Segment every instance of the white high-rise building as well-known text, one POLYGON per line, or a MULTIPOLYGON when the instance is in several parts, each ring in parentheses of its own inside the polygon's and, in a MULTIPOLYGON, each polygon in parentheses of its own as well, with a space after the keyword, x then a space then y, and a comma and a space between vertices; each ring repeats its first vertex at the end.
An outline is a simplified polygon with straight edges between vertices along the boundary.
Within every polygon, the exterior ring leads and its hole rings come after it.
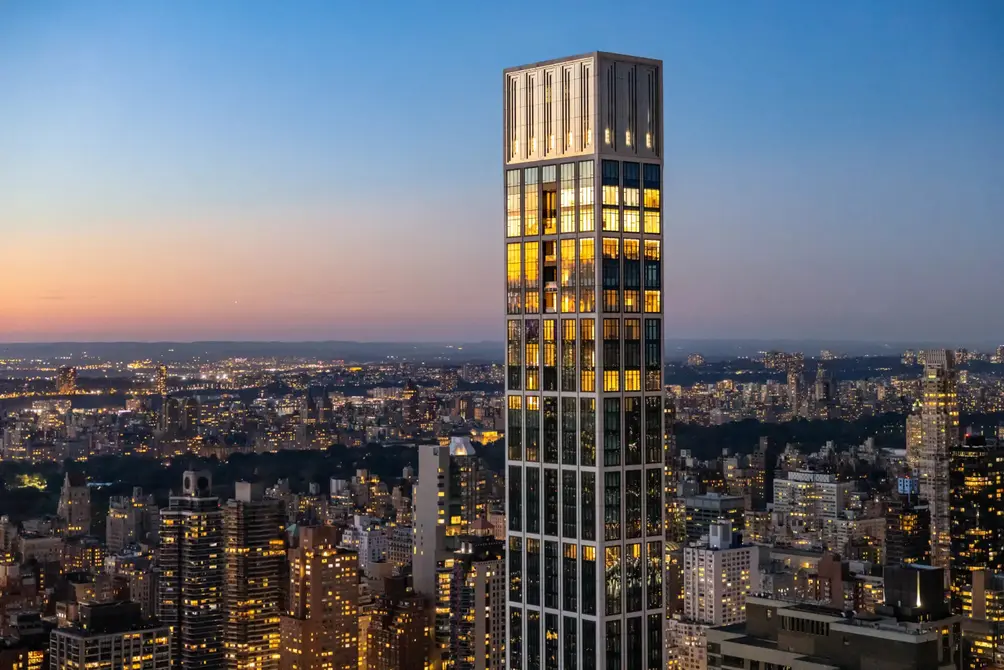
POLYGON ((839 481, 834 474, 800 470, 789 472, 784 479, 778 478, 774 480, 774 502, 772 511, 778 532, 799 547, 823 547, 826 525, 840 517, 846 510, 851 494, 855 489, 855 482, 839 481))
POLYGON ((742 543, 740 534, 734 533, 731 521, 719 521, 711 524, 706 543, 684 548, 683 573, 684 607, 682 615, 676 615, 668 621, 667 632, 668 650, 672 660, 672 666, 684 670, 698 670, 707 666, 707 658, 705 632, 709 627, 745 622, 746 599, 750 595, 758 563, 757 547, 742 543))
POLYGON ((920 496, 928 502, 931 519, 931 564, 937 567, 949 569, 951 550, 950 523, 950 487, 949 474, 951 449, 959 444, 959 411, 954 353, 950 350, 925 351, 925 365, 922 380, 922 398, 920 440, 919 489, 920 496))
POLYGON ((508 614, 507 668, 518 670, 558 665, 567 669, 662 668, 664 615, 663 384, 662 62, 655 60, 599 52, 507 69, 503 75, 503 161, 505 197, 507 470, 508 614))
POLYGON ((707 545, 684 548, 684 617, 700 623, 715 626, 728 625, 745 621, 745 609, 746 599, 750 592, 757 561, 756 548, 750 545, 744 545, 733 532, 731 522, 723 521, 711 525, 707 545))

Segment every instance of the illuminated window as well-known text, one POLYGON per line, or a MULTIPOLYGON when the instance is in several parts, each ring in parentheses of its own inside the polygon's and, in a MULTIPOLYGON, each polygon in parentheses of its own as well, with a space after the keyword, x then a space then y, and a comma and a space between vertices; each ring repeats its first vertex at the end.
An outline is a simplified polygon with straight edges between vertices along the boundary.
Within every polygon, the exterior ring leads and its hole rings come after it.
POLYGON ((526 168, 524 172, 525 180, 525 218, 524 234, 528 236, 539 235, 539 210, 538 187, 538 178, 539 168, 533 168, 526 168))
POLYGON ((527 291, 525 297, 524 313, 529 314, 540 314, 540 299, 538 291, 527 291))
POLYGON ((590 159, 589 161, 582 161, 578 162, 579 210, 580 221, 579 230, 583 232, 590 232, 594 230, 593 212, 594 198, 593 192, 594 188, 593 183, 593 163, 590 159))
POLYGON ((539 242, 526 242, 524 251, 525 257, 525 263, 524 267, 525 273, 525 286, 528 288, 538 288, 540 274, 539 261, 539 242))
POLYGON ((603 374, 604 386, 604 391, 619 391, 619 370, 604 370, 603 374))
POLYGON ((624 232, 635 233, 640 232, 640 222, 638 210, 625 209, 623 213, 623 224, 624 232))
POLYGON ((574 172, 575 163, 569 163, 560 165, 561 181, 560 203, 561 213, 561 233, 567 233, 575 232, 575 196, 576 184, 574 172))
POLYGON ((507 282, 510 289, 518 288, 520 284, 521 266, 521 247, 520 243, 509 243, 507 246, 507 282))
POLYGON ((606 206, 611 206, 616 207, 619 203, 619 186, 614 185, 610 186, 604 185, 602 188, 602 204, 606 206))
MULTIPOLYGON (((537 396, 526 396, 526 403, 525 419, 526 423, 525 437, 526 445, 526 461, 539 462, 540 458, 540 398, 537 396)), ((536 493, 538 489, 534 489, 536 493)))
POLYGON ((623 311, 626 313, 639 313, 641 308, 640 294, 640 290, 626 289, 623 293, 623 311))
POLYGON ((520 233, 520 170, 510 170, 506 172, 507 190, 507 237, 518 237, 520 233))
POLYGON ((656 211, 646 210, 644 213, 644 232, 648 234, 657 234, 661 232, 660 213, 657 209, 656 211))
POLYGON ((583 392, 595 392, 595 321, 591 319, 581 319, 580 324, 580 359, 581 381, 580 385, 583 392))
POLYGON ((604 207, 602 211, 602 230, 607 231, 619 231, 619 210, 615 208, 604 207))
POLYGON ((645 313, 661 313, 661 290, 645 290, 645 313))
POLYGON ((510 389, 517 390, 521 387, 522 357, 522 323, 517 320, 509 320, 507 323, 507 330, 508 334, 507 343, 508 384, 510 389))
POLYGON ((639 260, 640 256, 640 245, 639 240, 631 239, 625 239, 623 243, 624 249, 624 258, 628 260, 639 260))
POLYGON ((558 204, 557 181, 557 171, 556 166, 552 165, 542 167, 542 175, 543 233, 547 235, 557 234, 558 204))
POLYGON ((625 391, 640 391, 641 383, 641 375, 640 370, 625 370, 625 391))

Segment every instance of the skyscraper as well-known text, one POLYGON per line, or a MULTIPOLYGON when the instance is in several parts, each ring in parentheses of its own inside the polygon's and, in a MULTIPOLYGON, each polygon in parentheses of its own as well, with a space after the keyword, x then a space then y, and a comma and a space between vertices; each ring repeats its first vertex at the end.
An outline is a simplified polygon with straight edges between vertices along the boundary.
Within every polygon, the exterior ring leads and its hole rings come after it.
POLYGON ((159 584, 159 620, 171 628, 171 638, 173 667, 178 670, 224 668, 223 640, 224 624, 224 568, 223 517, 218 498, 211 495, 211 475, 204 471, 186 471, 183 476, 182 493, 169 496, 169 507, 161 509, 159 565, 161 572, 159 584))
POLYGON ((1004 497, 1004 449, 999 446, 996 439, 979 436, 967 436, 963 444, 955 446, 951 452, 951 511, 950 515, 951 541, 951 586, 953 612, 963 613, 963 594, 971 590, 973 570, 988 570, 991 574, 1004 573, 1004 497))
POLYGON ((282 586, 285 561, 285 508, 282 500, 264 498, 264 488, 259 484, 237 482, 235 496, 223 507, 225 564, 226 571, 224 640, 226 667, 231 670, 275 670, 279 667, 280 649, 280 616, 284 607, 282 586))
POLYGON ((484 536, 465 536, 455 557, 451 588, 450 617, 450 658, 456 670, 500 670, 504 669, 505 629, 505 582, 504 541, 484 536))
POLYGON ((660 61, 599 52, 508 69, 503 73, 506 300, 507 489, 509 606, 507 668, 557 667, 559 656, 563 668, 663 667, 663 477, 664 453, 662 366, 662 82, 660 61))
POLYGON ((163 398, 166 398, 167 394, 167 389, 168 371, 166 365, 161 364, 157 368, 155 380, 156 392, 159 395, 163 398))
POLYGON ((474 522, 486 515, 487 511, 479 462, 468 437, 452 437, 448 446, 426 445, 419 448, 419 471, 414 497, 414 539, 413 572, 415 592, 433 604, 435 611, 435 635, 441 651, 446 654, 450 638, 450 591, 454 552, 460 548, 460 537, 471 532, 474 522))
POLYGON ((337 540, 335 528, 331 526, 300 527, 298 546, 289 550, 289 610, 281 620, 281 670, 354 670, 359 667, 359 628, 357 620, 359 599, 358 560, 355 552, 336 548, 337 540))
POLYGON ((947 350, 925 351, 925 366, 922 379, 921 438, 919 470, 919 493, 929 503, 931 522, 931 562, 933 566, 944 568, 947 576, 950 561, 951 547, 950 528, 949 471, 951 449, 959 443, 959 414, 954 354, 947 350))
POLYGON ((76 393, 77 371, 75 367, 69 366, 59 367, 57 374, 57 390, 60 395, 72 395, 76 393))

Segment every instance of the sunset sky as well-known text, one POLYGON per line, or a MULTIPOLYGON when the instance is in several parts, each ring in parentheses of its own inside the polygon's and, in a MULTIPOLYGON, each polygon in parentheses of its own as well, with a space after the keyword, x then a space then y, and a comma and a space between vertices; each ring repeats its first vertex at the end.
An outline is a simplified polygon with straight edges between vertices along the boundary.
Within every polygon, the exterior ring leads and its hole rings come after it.
POLYGON ((0 341, 255 339, 469 340, 502 339, 501 71, 504 67, 596 50, 630 53, 665 61, 667 337, 1004 341, 1004 2, 923 0, 780 1, 355 3, 319 1, 40 2, 0 1, 0 341))

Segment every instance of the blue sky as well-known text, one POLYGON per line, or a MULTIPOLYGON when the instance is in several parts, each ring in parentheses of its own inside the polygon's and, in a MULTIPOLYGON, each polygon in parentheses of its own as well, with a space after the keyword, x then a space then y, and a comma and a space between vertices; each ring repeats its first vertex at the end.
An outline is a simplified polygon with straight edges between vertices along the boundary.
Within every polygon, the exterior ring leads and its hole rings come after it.
POLYGON ((342 338, 495 339, 501 338, 500 80, 503 67, 595 50, 626 52, 663 59, 666 120, 667 335, 683 337, 761 337, 1004 342, 1004 262, 1004 3, 993 1, 650 2, 629 13, 619 3, 374 3, 226 1, 200 2, 37 2, 14 0, 0 6, 0 341, 62 339, 342 338))

